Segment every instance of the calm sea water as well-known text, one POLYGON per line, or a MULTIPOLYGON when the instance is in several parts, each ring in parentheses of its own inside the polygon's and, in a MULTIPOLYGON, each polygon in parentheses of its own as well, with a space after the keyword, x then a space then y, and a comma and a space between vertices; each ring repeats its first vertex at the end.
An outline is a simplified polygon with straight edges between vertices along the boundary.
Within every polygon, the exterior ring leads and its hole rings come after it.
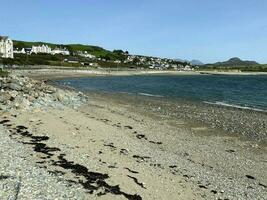
POLYGON ((157 76, 116 76, 98 77, 66 79, 57 81, 60 85, 67 85, 83 91, 100 91, 120 93, 127 93, 135 95, 141 95, 182 99, 198 101, 202 101, 207 103, 218 104, 226 106, 231 106, 263 110, 267 110, 267 76, 219 76, 206 75, 180 76, 172 76, 157 76))

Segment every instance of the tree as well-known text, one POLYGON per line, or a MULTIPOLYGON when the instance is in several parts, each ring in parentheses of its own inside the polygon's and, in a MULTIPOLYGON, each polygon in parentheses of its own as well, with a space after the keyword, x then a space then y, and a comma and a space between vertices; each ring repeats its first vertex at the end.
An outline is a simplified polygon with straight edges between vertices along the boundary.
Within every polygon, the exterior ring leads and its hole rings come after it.
POLYGON ((112 52, 119 55, 124 54, 124 51, 122 50, 115 50, 112 52))

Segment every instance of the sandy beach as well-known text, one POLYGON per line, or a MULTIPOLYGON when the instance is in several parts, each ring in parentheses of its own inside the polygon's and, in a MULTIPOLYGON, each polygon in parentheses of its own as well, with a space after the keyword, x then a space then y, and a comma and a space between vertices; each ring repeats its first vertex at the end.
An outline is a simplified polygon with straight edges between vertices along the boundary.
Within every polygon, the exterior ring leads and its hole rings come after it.
POLYGON ((261 75, 267 75, 267 72, 242 72, 220 71, 185 71, 163 70, 156 70, 126 69, 127 70, 117 69, 76 69, 65 67, 58 68, 56 67, 50 68, 52 67, 44 67, 40 68, 36 68, 28 69, 13 70, 16 74, 20 74, 39 80, 52 80, 68 78, 78 78, 82 77, 101 76, 127 76, 150 75, 173 75, 177 76, 182 75, 180 76, 189 75, 226 75, 233 76, 238 75, 242 76, 261 75))
POLYGON ((80 77, 101 76, 115 76, 148 75, 199 75, 200 73, 193 71, 177 71, 169 70, 171 71, 165 70, 133 70, 129 69, 127 70, 105 69, 69 69, 65 68, 61 69, 46 68, 44 69, 32 69, 34 70, 29 69, 13 70, 17 73, 15 74, 20 74, 24 75, 40 80, 47 79, 45 80, 52 79, 59 79, 71 77, 75 77, 79 78, 80 77))
MULTIPOLYGON (((142 104, 138 98, 108 94, 88 93, 88 100, 79 107, 73 108, 68 106, 27 110, 20 110, 15 113, 1 112, 0 122, 14 142, 20 143, 32 153, 27 155, 32 165, 43 169, 51 173, 60 182, 69 183, 69 187, 76 186, 82 187, 76 190, 85 195, 78 197, 74 195, 73 199, 213 199, 265 199, 267 194, 266 153, 266 127, 261 127, 261 137, 253 140, 246 134, 242 135, 237 127, 241 127, 239 117, 233 119, 229 117, 233 111, 240 116, 246 116, 250 112, 252 118, 258 118, 261 123, 266 123, 266 114, 256 112, 235 110, 228 108, 220 111, 216 106, 206 105, 210 108, 187 104, 176 105, 182 115, 171 115, 167 108, 162 106, 162 101, 144 100, 142 104), (217 111, 224 114, 224 118, 214 118, 215 122, 208 117, 203 118, 204 115, 199 115, 200 120, 194 115, 193 110, 200 114, 204 110, 208 116, 217 111), (223 126, 215 121, 226 121, 223 126), (230 135, 228 129, 234 131, 230 135), (237 125, 231 129, 233 123, 237 125)), ((50 77, 42 76, 42 80, 70 76, 59 72, 50 77)), ((255 126, 245 126, 243 132, 246 133, 258 126, 255 120, 255 126)), ((32 77, 40 79, 33 71, 32 77)))

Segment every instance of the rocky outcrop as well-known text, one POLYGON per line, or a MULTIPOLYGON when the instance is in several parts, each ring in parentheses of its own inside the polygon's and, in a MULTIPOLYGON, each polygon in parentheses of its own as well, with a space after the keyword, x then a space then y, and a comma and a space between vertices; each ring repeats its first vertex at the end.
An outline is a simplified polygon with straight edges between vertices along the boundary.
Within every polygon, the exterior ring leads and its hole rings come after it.
POLYGON ((62 90, 46 84, 44 82, 33 80, 27 77, 21 76, 10 75, 6 77, 0 77, 0 111, 11 111, 22 110, 29 111, 38 108, 45 109, 50 107, 59 108, 64 108, 64 106, 72 107, 76 108, 82 103, 86 101, 86 96, 80 92, 78 93, 66 90, 62 90))

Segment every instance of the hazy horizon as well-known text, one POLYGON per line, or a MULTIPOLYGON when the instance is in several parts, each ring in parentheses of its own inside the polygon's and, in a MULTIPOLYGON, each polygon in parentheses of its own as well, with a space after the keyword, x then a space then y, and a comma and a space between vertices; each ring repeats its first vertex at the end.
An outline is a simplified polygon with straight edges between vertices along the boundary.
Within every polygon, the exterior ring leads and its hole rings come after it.
POLYGON ((267 2, 263 0, 245 1, 237 0, 233 2, 229 0, 217 2, 210 0, 199 1, 195 0, 168 0, 163 2, 150 0, 129 2, 118 0, 110 2, 90 0, 86 1, 82 0, 65 2, 61 1, 55 2, 50 0, 44 1, 25 0, 19 2, 14 0, 6 1, 0 0, 3 9, 0 14, 1 26, 0 35, 7 35, 15 40, 38 41, 57 43, 77 43, 95 45, 111 50, 116 49, 128 50, 132 54, 182 59, 190 60, 195 59, 207 63, 212 63, 220 61, 225 61, 233 57, 238 57, 244 60, 253 60, 260 63, 267 63, 267 44, 267 21, 267 2))

